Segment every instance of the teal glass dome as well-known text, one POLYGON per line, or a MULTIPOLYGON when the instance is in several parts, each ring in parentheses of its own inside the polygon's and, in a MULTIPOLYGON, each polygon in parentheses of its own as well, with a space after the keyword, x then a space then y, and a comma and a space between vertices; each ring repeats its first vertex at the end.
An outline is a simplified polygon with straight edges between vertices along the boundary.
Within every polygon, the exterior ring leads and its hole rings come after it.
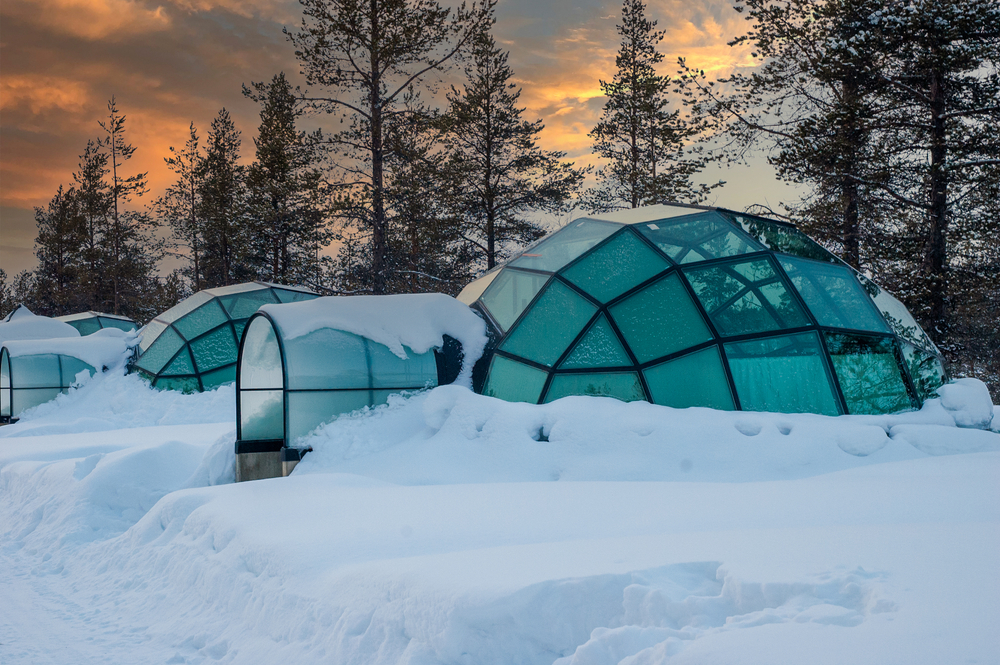
POLYGON ((196 293, 153 319, 140 333, 139 356, 132 369, 149 380, 155 387, 189 392, 206 390, 235 381, 239 342, 247 321, 262 305, 293 302, 316 298, 316 294, 306 289, 260 282, 241 284, 204 290, 196 293))
POLYGON ((64 322, 74 327, 83 335, 88 335, 105 328, 116 328, 127 332, 138 328, 135 322, 128 318, 123 316, 92 311, 88 311, 74 314, 55 317, 56 320, 64 322))
POLYGON ((677 407, 700 406, 726 410, 808 412, 831 415, 889 413, 917 407, 947 379, 939 351, 900 302, 789 224, 723 209, 675 205, 659 205, 578 219, 533 245, 501 267, 468 284, 457 298, 480 312, 490 325, 492 342, 486 372, 476 383, 483 393, 507 400, 544 403, 569 395, 600 395, 677 407))

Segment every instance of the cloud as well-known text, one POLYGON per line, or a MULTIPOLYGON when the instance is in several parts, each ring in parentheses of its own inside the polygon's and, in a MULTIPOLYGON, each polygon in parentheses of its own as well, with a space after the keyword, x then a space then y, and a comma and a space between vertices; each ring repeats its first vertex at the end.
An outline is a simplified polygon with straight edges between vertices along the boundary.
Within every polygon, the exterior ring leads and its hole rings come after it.
POLYGON ((124 35, 131 35, 166 30, 171 27, 171 22, 164 8, 160 6, 151 7, 134 0, 6 0, 0 13, 4 20, 16 20, 41 26, 55 35, 68 35, 91 40, 120 38, 124 35))

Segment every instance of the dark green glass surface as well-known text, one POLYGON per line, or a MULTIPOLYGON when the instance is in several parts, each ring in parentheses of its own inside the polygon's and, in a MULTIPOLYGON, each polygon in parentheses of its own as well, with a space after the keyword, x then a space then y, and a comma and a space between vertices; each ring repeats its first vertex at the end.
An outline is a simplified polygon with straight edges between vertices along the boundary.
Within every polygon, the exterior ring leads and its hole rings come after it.
POLYGON ((275 303, 279 301, 269 288, 262 288, 257 290, 246 291, 230 295, 220 296, 218 299, 232 319, 246 319, 253 315, 262 305, 275 303))
POLYGON ((643 372, 654 403, 677 408, 700 406, 723 410, 733 410, 735 406, 717 345, 702 350, 647 368, 643 372))
POLYGON ((188 340, 193 339, 225 323, 228 319, 217 299, 212 299, 203 305, 175 321, 173 326, 188 340))
POLYGON ((840 264, 839 259, 827 250, 797 229, 760 218, 741 214, 732 214, 733 218, 747 234, 751 236, 764 246, 774 251, 810 259, 840 264))
POLYGON ((235 382, 236 376, 236 363, 207 372, 203 372, 200 376, 204 390, 210 390, 221 385, 235 382))
POLYGON ((540 296, 500 346, 502 350, 551 367, 597 311, 597 307, 586 300, 560 281, 552 279, 540 296))
POLYGON ((184 345, 184 340, 170 327, 166 327, 138 359, 136 366, 153 374, 158 374, 165 364, 169 362, 177 351, 184 345))
POLYGON ((198 371, 202 373, 223 365, 236 362, 238 350, 233 332, 229 325, 224 325, 210 333, 190 343, 190 346, 198 371))
POLYGON ((153 384, 157 389, 164 390, 173 390, 186 393, 192 393, 200 390, 200 385, 197 377, 162 377, 155 379, 153 384))
POLYGON ((892 413, 913 408, 894 350, 892 338, 883 338, 830 333, 824 335, 849 414, 877 414, 892 413))
POLYGON ((903 355, 916 391, 921 401, 923 401, 936 396, 937 391, 947 380, 946 372, 939 356, 927 352, 905 341, 901 343, 903 355))
POLYGON ((542 370, 495 354, 492 360, 488 377, 483 390, 484 395, 499 398, 507 401, 537 403, 548 374, 542 370))
POLYGON ((566 359, 559 365, 559 369, 618 367, 633 364, 603 313, 596 320, 576 345, 566 359))
POLYGON ((691 300, 678 275, 674 273, 648 286, 642 290, 615 304, 610 309, 611 315, 640 364, 690 347, 712 339, 712 335, 696 306, 691 300))
POLYGON ((190 355, 188 348, 183 348, 177 355, 161 372, 161 376, 180 375, 192 375, 196 373, 190 355))
POLYGON ((602 373, 587 373, 555 374, 544 399, 547 403, 563 397, 580 395, 612 397, 624 401, 634 401, 646 399, 636 372, 606 372, 602 373))
POLYGON ((743 233, 733 224, 716 212, 706 212, 660 221, 636 224, 635 228, 656 244, 658 248, 678 263, 684 264, 759 251, 765 249, 743 233))
POLYGON ((625 292, 668 268, 669 264, 663 257, 638 238, 632 228, 625 228, 600 247, 595 249, 571 266, 564 270, 563 276, 602 303, 606 303, 625 292))
POLYGON ((849 268, 842 266, 785 256, 780 257, 781 265, 819 323, 824 326, 881 332, 890 332, 878 311, 849 268))

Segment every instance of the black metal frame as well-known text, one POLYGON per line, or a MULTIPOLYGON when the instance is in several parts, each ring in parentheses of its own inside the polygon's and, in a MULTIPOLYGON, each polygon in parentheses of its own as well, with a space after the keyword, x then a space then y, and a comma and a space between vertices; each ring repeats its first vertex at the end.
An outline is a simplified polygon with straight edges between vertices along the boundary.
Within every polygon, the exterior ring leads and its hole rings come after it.
MULTIPOLYGON (((826 333, 840 334, 891 340, 895 360, 912 405, 919 407, 921 401, 903 354, 900 338, 876 305, 868 303, 888 332, 850 329, 821 325, 775 255, 785 253, 769 247, 742 228, 734 217, 740 216, 793 230, 834 258, 831 262, 788 254, 795 258, 823 264, 848 266, 789 223, 723 209, 698 206, 676 206, 723 213, 720 218, 737 232, 766 248, 757 251, 705 260, 683 265, 674 260, 635 227, 661 220, 625 224, 555 272, 546 271, 509 264, 502 269, 546 276, 547 280, 506 331, 499 326, 482 299, 496 284, 492 282, 474 303, 474 307, 498 333, 496 343, 483 356, 489 367, 483 382, 484 389, 496 355, 546 372, 547 376, 536 403, 543 403, 556 374, 637 373, 646 399, 654 401, 642 370, 715 346, 720 356, 735 408, 742 409, 725 348, 725 344, 811 332, 817 340, 822 364, 841 414, 848 413, 846 398, 833 364, 826 333), (805 325, 762 332, 723 336, 698 298, 687 276, 687 272, 728 264, 744 263, 766 258, 776 277, 751 285, 738 276, 744 287, 730 301, 755 292, 761 286, 779 281, 809 322, 805 325), (712 335, 712 339, 670 354, 640 363, 609 311, 612 306, 676 272, 684 288, 712 335), (598 308, 551 366, 505 351, 502 346, 556 280, 598 308), (605 303, 599 302, 565 277, 566 272, 623 233, 632 233, 666 261, 668 267, 605 303), (632 362, 631 366, 558 369, 603 314, 632 362)), ((758 294, 758 300, 776 322, 785 323, 766 299, 758 294)), ((869 293, 854 270, 848 271, 863 293, 869 293)), ((662 220, 666 225, 682 221, 686 215, 662 220)), ((822 288, 814 284, 824 298, 830 299, 822 288)), ((715 309, 722 312, 729 303, 724 303, 715 309)))

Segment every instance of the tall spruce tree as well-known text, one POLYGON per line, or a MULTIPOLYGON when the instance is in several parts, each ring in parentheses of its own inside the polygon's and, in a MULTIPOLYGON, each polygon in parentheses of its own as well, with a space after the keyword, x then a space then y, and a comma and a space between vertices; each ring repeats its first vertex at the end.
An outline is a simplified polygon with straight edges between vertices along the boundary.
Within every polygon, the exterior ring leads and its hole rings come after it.
POLYGON ((108 102, 108 116, 98 123, 105 134, 103 142, 109 172, 108 195, 109 204, 104 233, 104 271, 111 288, 111 304, 113 314, 132 314, 142 303, 145 287, 154 274, 162 253, 163 243, 152 234, 155 223, 146 211, 129 206, 134 200, 142 197, 147 191, 147 173, 124 174, 126 163, 134 157, 135 149, 125 138, 126 116, 119 112, 114 96, 108 102))
POLYGON ((586 172, 562 161, 564 152, 542 150, 536 142, 543 127, 542 120, 528 121, 523 119, 524 108, 518 105, 521 90, 511 80, 514 74, 508 63, 508 52, 498 47, 489 31, 483 30, 470 45, 465 68, 466 80, 461 90, 453 87, 448 97, 445 142, 449 156, 448 171, 451 177, 450 202, 456 216, 464 221, 461 232, 479 267, 491 269, 506 257, 513 245, 523 245, 540 237, 545 231, 530 217, 534 213, 560 214, 569 211, 571 199, 581 187, 586 172))
POLYGON ((78 289, 86 294, 87 308, 96 311, 106 311, 110 308, 105 270, 106 261, 104 240, 109 216, 110 204, 109 188, 105 179, 109 171, 108 156, 101 148, 101 143, 90 139, 80 157, 77 170, 73 175, 84 226, 84 235, 82 253, 83 266, 78 278, 78 289))
POLYGON ((35 251, 38 263, 35 273, 35 291, 32 304, 34 313, 50 316, 69 314, 87 309, 89 295, 78 287, 86 268, 83 251, 86 247, 87 231, 84 217, 81 212, 80 200, 74 188, 66 190, 61 186, 45 208, 35 207, 35 217, 38 233, 35 242, 35 251))
POLYGON ((251 230, 247 222, 247 198, 244 166, 239 163, 241 141, 240 134, 227 110, 223 108, 211 124, 205 158, 201 163, 198 212, 203 222, 202 236, 204 245, 202 274, 207 288, 230 285, 256 277, 250 256, 251 230))
POLYGON ((203 167, 204 156, 194 122, 189 125, 189 135, 182 149, 168 148, 172 156, 164 158, 166 165, 175 174, 176 179, 156 202, 155 207, 159 216, 172 230, 171 239, 173 248, 189 264, 181 270, 195 292, 205 288, 203 263, 205 250, 204 221, 201 215, 201 192, 205 175, 203 167))
POLYGON ((607 98, 600 121, 588 135, 594 140, 594 151, 609 163, 597 172, 598 185, 587 191, 582 203, 588 210, 603 211, 674 201, 700 202, 714 186, 693 184, 690 179, 707 163, 703 157, 689 153, 685 149, 700 129, 682 117, 680 109, 670 111, 670 80, 656 71, 664 56, 656 49, 665 32, 656 30, 657 21, 646 18, 646 5, 640 0, 624 0, 621 23, 616 27, 622 41, 616 60, 616 73, 611 81, 600 81, 601 90, 607 98))
POLYGON ((314 111, 336 115, 345 128, 329 136, 329 144, 334 155, 341 189, 336 199, 342 235, 356 239, 367 238, 370 249, 362 255, 364 271, 362 288, 378 295, 388 292, 391 272, 390 219, 394 216, 387 210, 386 191, 388 187, 386 165, 391 147, 386 144, 386 127, 407 111, 402 98, 410 91, 432 88, 444 69, 466 43, 485 26, 493 0, 468 8, 464 5, 453 11, 432 0, 302 0, 305 15, 300 30, 289 34, 309 85, 328 92, 311 93, 304 97, 314 111))
POLYGON ((323 138, 320 132, 309 135, 297 129, 296 124, 300 111, 298 98, 282 72, 267 83, 255 83, 249 88, 244 87, 244 94, 261 104, 259 134, 254 140, 256 148, 256 161, 248 168, 247 179, 257 270, 262 278, 279 283, 300 283, 316 285, 321 281, 323 263, 319 250, 329 244, 332 238, 323 208, 322 174, 319 168, 323 156, 320 147, 323 138))

